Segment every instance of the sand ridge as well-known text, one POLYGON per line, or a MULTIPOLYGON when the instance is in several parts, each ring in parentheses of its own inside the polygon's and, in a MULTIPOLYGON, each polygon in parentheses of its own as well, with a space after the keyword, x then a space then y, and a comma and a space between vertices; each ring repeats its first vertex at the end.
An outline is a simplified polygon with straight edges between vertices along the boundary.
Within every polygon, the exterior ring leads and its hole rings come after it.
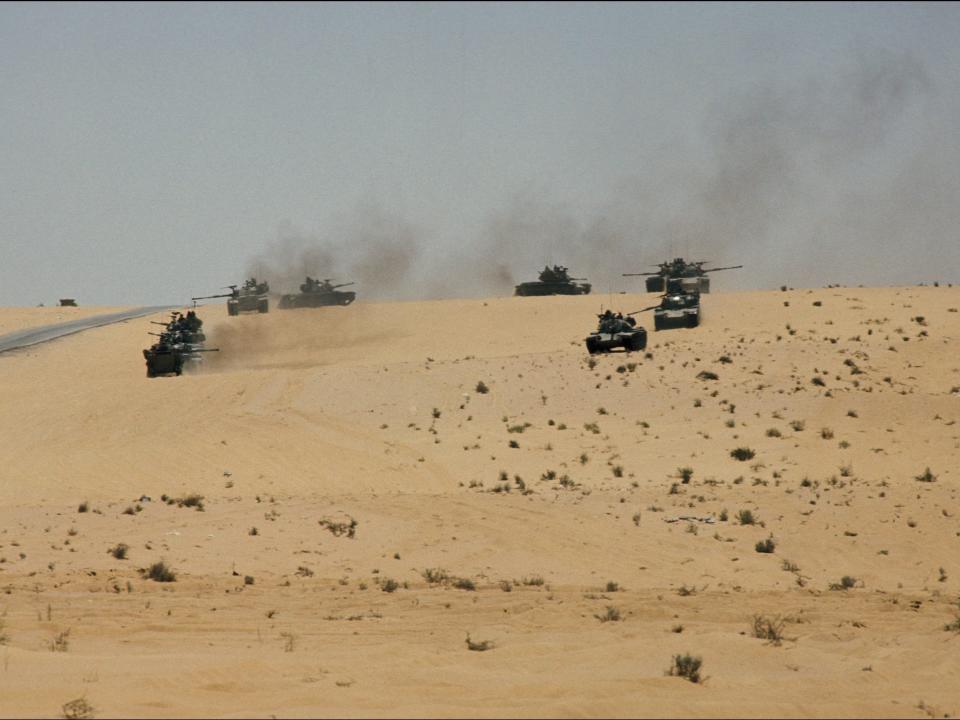
POLYGON ((200 308, 211 347, 201 368, 179 378, 146 379, 141 353, 151 317, 96 329, 3 358, 1 423, 4 454, 0 499, 1 716, 48 716, 82 696, 103 716, 938 716, 960 712, 956 677, 960 634, 943 629, 960 614, 957 501, 960 288, 826 288, 705 295, 702 327, 653 333, 650 315, 639 316, 650 332, 647 352, 587 357, 583 344, 601 304, 628 312, 651 304, 651 295, 619 295, 384 303, 228 317, 222 304, 200 308), (702 656, 704 684, 664 675, 675 653, 702 656), (755 613, 784 622, 780 645, 752 636, 755 613), (179 574, 176 583, 156 583, 137 572, 162 558, 179 574), (162 501, 202 494, 203 510, 162 501), (468 650, 466 635, 494 645, 484 653, 468 650), (429 583, 427 569, 445 570, 447 580, 429 583), (729 454, 742 446, 755 455, 740 462, 729 454), (753 512, 755 524, 737 523, 741 510, 753 512), (64 653, 50 647, 68 629, 64 653), (107 551, 126 543, 126 560, 107 551), (831 590, 846 575, 854 587, 831 590), (773 553, 755 550, 772 537, 773 553))

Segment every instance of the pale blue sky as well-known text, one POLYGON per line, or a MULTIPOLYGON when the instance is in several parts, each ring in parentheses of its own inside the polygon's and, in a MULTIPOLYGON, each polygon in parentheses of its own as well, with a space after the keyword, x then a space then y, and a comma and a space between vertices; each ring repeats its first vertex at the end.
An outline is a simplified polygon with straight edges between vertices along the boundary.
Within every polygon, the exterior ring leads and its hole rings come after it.
POLYGON ((32 305, 74 295, 84 304, 181 303, 261 269, 288 290, 304 272, 358 280, 360 297, 429 297, 509 292, 510 282, 533 278, 544 262, 562 262, 604 291, 640 288, 620 275, 679 253, 748 264, 750 272, 724 273, 719 288, 960 280, 957 128, 960 115, 960 8, 955 4, 552 4, 548 3, 230 4, 3 3, 0 17, 0 305, 32 305))

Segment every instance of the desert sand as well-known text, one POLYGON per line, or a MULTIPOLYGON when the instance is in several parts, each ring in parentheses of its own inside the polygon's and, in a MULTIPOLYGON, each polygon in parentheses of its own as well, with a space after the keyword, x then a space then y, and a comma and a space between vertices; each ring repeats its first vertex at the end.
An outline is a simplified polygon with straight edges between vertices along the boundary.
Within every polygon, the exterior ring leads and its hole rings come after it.
MULTIPOLYGON (((583 344, 601 304, 628 312, 652 304, 651 295, 629 295, 369 303, 229 318, 221 304, 201 308, 212 353, 195 373, 147 380, 141 352, 152 317, 97 329, 0 357, 0 716, 58 716, 69 701, 83 699, 96 717, 423 716, 955 717, 960 711, 960 507, 958 500, 960 445, 960 287, 909 287, 718 293, 705 296, 702 327, 653 333, 650 314, 639 316, 650 335, 646 353, 588 356, 583 344), (666 674, 677 654, 701 657, 700 683, 666 674), (174 583, 147 579, 140 571, 162 559, 176 575, 174 583), (754 636, 755 616, 772 623, 775 639, 754 636), (754 453, 742 462, 730 454, 739 447, 754 453)), ((54 319, 0 309, 0 330, 54 319)))

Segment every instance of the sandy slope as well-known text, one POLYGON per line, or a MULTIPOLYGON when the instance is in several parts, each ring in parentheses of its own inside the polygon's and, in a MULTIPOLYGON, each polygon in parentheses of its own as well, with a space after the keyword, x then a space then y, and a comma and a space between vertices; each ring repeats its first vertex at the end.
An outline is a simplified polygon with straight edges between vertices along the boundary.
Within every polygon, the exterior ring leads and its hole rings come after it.
MULTIPOLYGON (((148 319, 94 330, 0 359, 2 466, 0 470, 0 633, 0 716, 50 716, 73 698, 86 697, 99 716, 504 716, 955 716, 960 710, 960 635, 943 629, 960 614, 960 508, 957 504, 960 412, 960 288, 837 289, 707 295, 701 328, 650 333, 649 355, 613 353, 589 364, 582 341, 604 296, 369 304, 228 318, 222 305, 203 308, 211 343, 223 349, 191 376, 146 380, 142 358, 148 319), (701 655, 705 684, 664 676, 674 653, 701 655), (754 613, 786 620, 780 646, 751 636, 754 613), (179 575, 173 584, 143 580, 137 570, 163 558, 179 575), (162 503, 161 499, 202 493, 204 511, 162 503), (355 538, 333 534, 320 522, 357 520, 355 538), (430 585, 422 574, 428 568, 444 569, 452 580, 430 585), (495 643, 486 653, 467 650, 466 635, 495 643), (857 579, 853 590, 829 590, 844 574, 857 579), (66 652, 50 651, 55 637, 69 629, 66 652), (738 525, 736 514, 751 509, 759 524, 738 525), (130 546, 125 561, 107 553, 118 542, 130 546), (729 456, 739 446, 756 452, 744 463, 729 456), (759 554, 754 544, 770 536, 776 551, 759 554), (620 621, 600 622, 609 607, 619 610, 620 621), (456 578, 471 579, 476 590, 457 588, 456 578), (929 466, 934 482, 915 480, 929 466)), ((649 305, 649 296, 613 296, 622 311, 649 305)))

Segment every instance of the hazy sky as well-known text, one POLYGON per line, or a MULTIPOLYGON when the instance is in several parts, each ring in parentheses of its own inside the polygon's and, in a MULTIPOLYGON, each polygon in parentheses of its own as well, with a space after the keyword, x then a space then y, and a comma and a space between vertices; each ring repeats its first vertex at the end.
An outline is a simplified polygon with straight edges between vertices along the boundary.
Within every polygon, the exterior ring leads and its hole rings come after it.
POLYGON ((305 4, 0 3, 0 305, 34 305, 72 296, 84 304, 178 304, 259 271, 269 275, 276 289, 292 289, 304 273, 357 281, 360 298, 503 294, 548 262, 564 263, 604 292, 642 287, 621 275, 678 254, 749 266, 717 277, 716 288, 960 281, 960 8, 956 4, 354 3, 305 4))

